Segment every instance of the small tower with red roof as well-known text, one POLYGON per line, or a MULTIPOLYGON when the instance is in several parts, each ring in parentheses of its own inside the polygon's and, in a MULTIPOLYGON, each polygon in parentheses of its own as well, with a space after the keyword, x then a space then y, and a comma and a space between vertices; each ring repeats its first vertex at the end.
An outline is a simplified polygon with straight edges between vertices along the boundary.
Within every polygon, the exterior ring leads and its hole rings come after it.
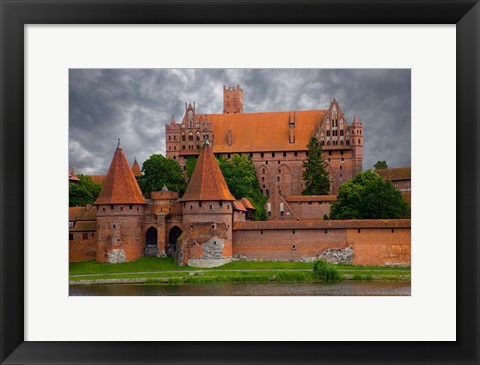
POLYGON ((183 215, 184 234, 179 238, 181 247, 177 247, 177 263, 191 266, 204 267, 212 267, 222 265, 231 260, 232 256, 232 237, 233 203, 235 199, 230 192, 207 139, 202 149, 185 193, 181 199, 183 215))
POLYGON ((146 201, 140 189, 122 148, 119 140, 118 145, 105 179, 103 187, 95 203, 97 210, 97 240, 96 261, 115 263, 133 261, 143 256, 145 243, 143 237, 143 226, 146 201))
POLYGON ((132 166, 132 171, 134 175, 137 179, 142 176, 141 170, 135 156, 135 158, 134 162, 132 166))

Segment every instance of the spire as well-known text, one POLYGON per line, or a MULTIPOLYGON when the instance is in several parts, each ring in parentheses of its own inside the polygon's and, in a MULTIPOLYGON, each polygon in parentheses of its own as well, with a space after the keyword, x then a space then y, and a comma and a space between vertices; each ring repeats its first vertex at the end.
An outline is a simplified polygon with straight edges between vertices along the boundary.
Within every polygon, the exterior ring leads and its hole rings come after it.
POLYGON ((121 148, 120 143, 120 138, 118 138, 118 142, 117 149, 121 148))
POLYGON ((118 145, 113 157, 112 161, 104 181, 104 184, 98 198, 94 204, 98 205, 103 204, 147 204, 139 187, 132 170, 129 165, 124 152, 122 148, 118 145))
POLYGON ((135 158, 134 162, 132 166, 132 171, 135 177, 139 177, 142 176, 141 170, 135 156, 135 158))
POLYGON ((216 201, 234 201, 235 199, 230 192, 209 144, 206 140, 201 152, 190 180, 184 195, 180 200, 181 201, 211 200, 216 201))
POLYGON ((161 190, 161 192, 169 192, 169 190, 165 184, 164 184, 161 190))

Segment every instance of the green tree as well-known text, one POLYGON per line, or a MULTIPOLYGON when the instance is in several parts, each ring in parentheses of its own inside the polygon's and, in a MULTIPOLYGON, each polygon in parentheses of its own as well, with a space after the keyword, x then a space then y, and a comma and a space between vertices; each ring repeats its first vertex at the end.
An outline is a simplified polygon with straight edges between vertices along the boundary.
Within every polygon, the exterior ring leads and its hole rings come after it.
POLYGON ((360 200, 360 218, 365 219, 385 219, 410 218, 410 209, 408 203, 403 200, 400 191, 396 189, 390 181, 376 180, 368 184, 363 191, 360 200))
POLYGON ((332 203, 330 211, 329 219, 383 219, 408 218, 410 215, 409 205, 402 199, 400 192, 394 188, 391 182, 383 181, 378 174, 370 170, 359 173, 351 180, 341 185, 339 191, 336 202, 332 203))
POLYGON ((188 156, 187 159, 186 165, 186 169, 187 177, 190 178, 193 173, 198 158, 194 156, 188 156))
POLYGON ((310 140, 307 146, 308 150, 307 157, 303 164, 304 169, 305 169, 302 175, 306 185, 305 191, 302 191, 302 195, 325 195, 329 193, 330 189, 330 184, 329 175, 326 169, 327 166, 323 159, 321 146, 315 134, 310 140))
POLYGON ((374 168, 375 170, 382 169, 387 169, 388 167, 387 163, 385 162, 387 161, 376 161, 378 162, 374 164, 374 168))
POLYGON ((180 164, 175 160, 167 158, 160 154, 153 154, 144 162, 142 168, 143 176, 139 177, 139 185, 145 197, 149 197, 152 191, 160 191, 165 184, 169 190, 179 192, 180 196, 183 195, 186 188, 186 183, 180 164))
POLYGON ((103 184, 95 183, 89 176, 80 174, 76 176, 81 180, 77 183, 69 182, 69 207, 80 206, 85 206, 88 204, 93 204, 98 197, 103 184))
POLYGON ((248 198, 252 203, 256 210, 255 213, 254 220, 266 220, 267 217, 264 205, 269 197, 263 196, 258 180, 253 162, 248 158, 236 154, 232 156, 231 161, 223 159, 218 159, 219 166, 231 193, 237 199, 244 197, 248 198))

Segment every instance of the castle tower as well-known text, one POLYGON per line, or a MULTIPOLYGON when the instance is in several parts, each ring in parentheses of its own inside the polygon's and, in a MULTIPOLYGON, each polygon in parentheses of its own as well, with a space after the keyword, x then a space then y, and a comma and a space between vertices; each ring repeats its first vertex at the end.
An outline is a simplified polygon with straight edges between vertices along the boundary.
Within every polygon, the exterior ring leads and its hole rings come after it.
POLYGON ((135 177, 137 178, 142 176, 141 170, 135 157, 134 163, 133 163, 132 167, 132 171, 135 177))
POLYGON ((224 85, 223 90, 224 99, 223 104, 223 114, 239 113, 243 113, 243 91, 238 84, 236 87, 228 87, 224 85))
POLYGON ((143 256, 144 245, 143 230, 144 211, 146 202, 142 194, 119 141, 101 191, 98 198, 94 203, 97 209, 97 243, 96 258, 97 262, 108 262, 113 263, 133 261, 143 256))
POLYGON ((352 145, 354 158, 355 170, 356 173, 362 171, 363 165, 363 124, 359 122, 357 115, 355 115, 350 132, 350 144, 352 145))
POLYGON ((185 233, 181 239, 181 247, 177 247, 177 262, 191 266, 204 267, 210 267, 222 265, 231 260, 232 254, 232 239, 233 203, 235 199, 231 194, 207 140, 203 147, 184 195, 180 200, 183 213, 183 224, 185 228, 185 233))

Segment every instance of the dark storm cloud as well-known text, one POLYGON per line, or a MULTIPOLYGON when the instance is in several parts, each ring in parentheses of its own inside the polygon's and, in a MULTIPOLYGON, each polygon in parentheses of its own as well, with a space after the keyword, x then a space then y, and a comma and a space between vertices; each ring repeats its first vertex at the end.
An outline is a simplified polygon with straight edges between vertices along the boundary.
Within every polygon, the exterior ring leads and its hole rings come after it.
POLYGON ((140 164, 154 153, 165 153, 165 126, 174 114, 177 121, 183 117, 186 102, 195 102, 199 113, 221 113, 223 106, 223 85, 234 86, 238 84, 244 89, 244 112, 327 109, 330 99, 335 97, 346 112, 350 124, 355 114, 364 125, 364 170, 371 168, 377 160, 386 160, 390 167, 410 166, 411 162, 411 89, 410 70, 325 70, 303 69, 144 69, 86 70, 74 69, 69 72, 69 160, 75 164, 77 173, 94 174, 106 173, 119 137, 131 164, 136 156, 140 164))

